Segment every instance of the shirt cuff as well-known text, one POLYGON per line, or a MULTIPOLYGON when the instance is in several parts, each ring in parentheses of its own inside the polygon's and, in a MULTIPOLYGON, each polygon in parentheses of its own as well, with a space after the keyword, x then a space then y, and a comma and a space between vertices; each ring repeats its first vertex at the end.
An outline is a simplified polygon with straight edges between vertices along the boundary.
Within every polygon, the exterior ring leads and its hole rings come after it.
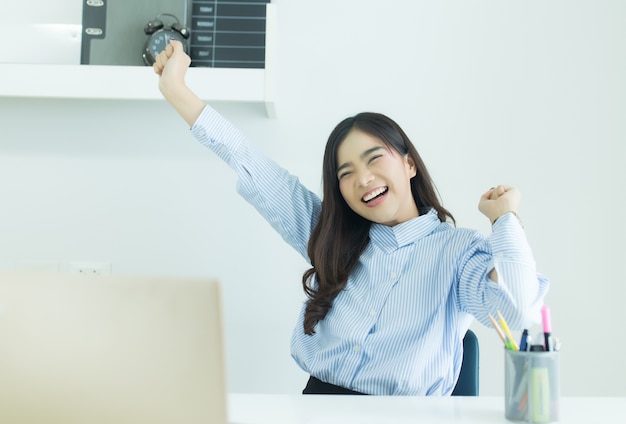
POLYGON ((228 150, 236 150, 241 143, 243 136, 240 131, 211 107, 206 104, 196 121, 190 129, 193 136, 202 144, 208 147, 212 148, 217 144, 222 144, 226 146, 228 150))
POLYGON ((519 220, 515 214, 511 213, 507 213, 497 219, 492 228, 493 231, 490 240, 494 257, 494 260, 512 260, 518 262, 534 263, 532 251, 527 241, 525 232, 519 220))

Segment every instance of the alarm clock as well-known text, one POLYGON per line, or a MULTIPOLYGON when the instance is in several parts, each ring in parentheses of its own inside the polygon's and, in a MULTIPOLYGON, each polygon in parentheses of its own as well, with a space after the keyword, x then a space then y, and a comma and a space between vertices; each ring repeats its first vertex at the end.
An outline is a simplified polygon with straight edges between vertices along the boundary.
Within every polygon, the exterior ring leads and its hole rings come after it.
POLYGON ((186 53, 188 49, 186 40, 190 37, 190 30, 181 24, 175 15, 167 13, 161 13, 147 23, 144 28, 144 33, 150 36, 146 42, 142 56, 144 63, 150 67, 154 64, 157 55, 167 47, 172 38, 181 42, 186 53), (162 16, 172 17, 175 22, 169 26, 166 26, 161 19, 162 16))

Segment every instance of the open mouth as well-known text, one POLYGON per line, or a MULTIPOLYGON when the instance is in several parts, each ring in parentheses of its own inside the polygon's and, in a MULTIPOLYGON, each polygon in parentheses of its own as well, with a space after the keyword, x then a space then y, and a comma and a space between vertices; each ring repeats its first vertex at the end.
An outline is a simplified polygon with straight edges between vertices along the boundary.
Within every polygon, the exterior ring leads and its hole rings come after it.
POLYGON ((388 191, 388 187, 380 187, 370 192, 363 196, 361 200, 365 203, 368 203, 375 199, 376 199, 384 195, 388 191))

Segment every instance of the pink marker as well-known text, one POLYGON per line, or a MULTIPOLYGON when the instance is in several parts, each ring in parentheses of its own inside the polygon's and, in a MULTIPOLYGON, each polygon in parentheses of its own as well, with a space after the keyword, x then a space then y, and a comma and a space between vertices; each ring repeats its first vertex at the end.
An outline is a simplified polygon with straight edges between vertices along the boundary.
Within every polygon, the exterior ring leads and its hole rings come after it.
POLYGON ((544 351, 548 351, 552 350, 550 345, 551 329, 551 323, 550 308, 547 306, 543 306, 541 310, 543 330, 544 336, 544 351))

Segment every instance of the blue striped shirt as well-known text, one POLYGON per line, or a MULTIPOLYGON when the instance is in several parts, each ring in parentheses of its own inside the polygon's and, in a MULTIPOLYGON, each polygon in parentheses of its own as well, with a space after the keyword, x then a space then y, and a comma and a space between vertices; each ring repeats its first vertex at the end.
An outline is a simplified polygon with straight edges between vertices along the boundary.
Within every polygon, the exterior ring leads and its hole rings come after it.
MULTIPOLYGON (((370 240, 345 288, 336 298, 327 316, 316 325, 314 335, 305 335, 303 331, 304 304, 291 340, 292 357, 303 370, 323 381, 361 392, 376 395, 449 395, 454 388, 462 362, 462 340, 473 319, 490 326, 487 314, 501 311, 512 329, 522 329, 540 320, 540 310, 550 282, 536 271, 533 256, 520 223, 512 213, 497 219, 489 238, 474 230, 459 228, 440 222, 435 211, 431 210, 418 217, 392 227, 373 223, 370 233, 370 240), (498 283, 493 282, 487 275, 494 267, 498 275, 498 283)), ((321 199, 301 184, 298 180, 254 147, 243 134, 207 105, 191 130, 193 135, 225 161, 238 175, 238 192, 261 213, 284 240, 308 260, 307 247, 310 234, 317 221, 321 207, 321 199)))

